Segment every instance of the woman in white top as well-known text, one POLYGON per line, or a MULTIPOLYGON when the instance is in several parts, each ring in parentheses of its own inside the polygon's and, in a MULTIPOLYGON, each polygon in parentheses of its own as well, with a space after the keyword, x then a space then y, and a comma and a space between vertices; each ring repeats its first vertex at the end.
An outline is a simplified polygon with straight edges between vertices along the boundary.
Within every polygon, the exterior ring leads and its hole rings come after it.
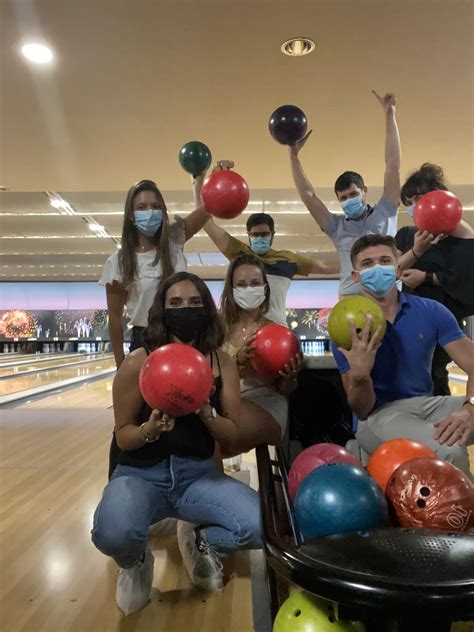
MULTIPOLYGON (((105 285, 109 320, 109 333, 117 369, 124 360, 122 317, 126 306, 132 328, 131 351, 142 346, 141 333, 148 323, 148 313, 161 280, 168 278, 172 273, 186 270, 186 260, 183 253, 183 244, 200 230, 209 217, 203 205, 199 207, 183 220, 178 217, 173 223, 169 222, 165 201, 155 182, 148 180, 142 180, 130 188, 126 197, 122 234, 121 249, 110 256, 105 262, 99 284, 105 285)), ((115 468, 120 450, 113 436, 109 458, 109 477, 115 468)))
POLYGON ((161 279, 165 279, 175 272, 186 270, 186 260, 183 253, 183 244, 201 229, 208 218, 205 208, 201 206, 183 220, 178 217, 173 223, 169 222, 166 206, 161 193, 154 182, 150 180, 142 180, 129 189, 126 200, 122 234, 121 249, 110 256, 105 263, 99 283, 106 287, 107 303, 109 318, 109 333, 116 364, 118 369, 124 358, 122 319, 125 306, 132 326, 131 350, 142 347, 141 333, 148 323, 148 314, 161 279))

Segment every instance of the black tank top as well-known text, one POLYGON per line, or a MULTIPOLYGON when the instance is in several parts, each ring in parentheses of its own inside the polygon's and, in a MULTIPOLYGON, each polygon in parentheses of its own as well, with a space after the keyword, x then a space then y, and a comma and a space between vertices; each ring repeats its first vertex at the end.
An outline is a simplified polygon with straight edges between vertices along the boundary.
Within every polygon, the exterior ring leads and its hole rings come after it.
MULTIPOLYGON (((137 467, 152 467, 171 455, 201 459, 207 459, 213 456, 216 442, 197 413, 193 413, 186 416, 176 418, 175 426, 171 432, 163 432, 157 441, 145 444, 142 448, 121 452, 118 460, 119 464, 137 467)), ((214 380, 215 391, 210 400, 212 405, 220 415, 222 411, 220 399, 222 388, 222 381, 220 364, 217 352, 216 357, 219 374, 214 380)), ((148 420, 153 410, 145 403, 139 414, 139 424, 148 420)), ((210 356, 211 369, 213 365, 213 352, 210 356)))

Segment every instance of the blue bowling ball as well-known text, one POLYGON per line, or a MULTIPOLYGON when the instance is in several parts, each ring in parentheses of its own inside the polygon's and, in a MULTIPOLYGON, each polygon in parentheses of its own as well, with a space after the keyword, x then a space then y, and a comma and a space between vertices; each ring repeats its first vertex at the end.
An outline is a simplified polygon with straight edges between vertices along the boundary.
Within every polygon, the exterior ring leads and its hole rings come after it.
POLYGON ((334 534, 376 528, 387 523, 387 506, 384 494, 378 485, 361 467, 341 462, 335 462, 317 468, 304 479, 298 490, 295 501, 295 515, 297 523, 304 537, 311 538, 334 534))

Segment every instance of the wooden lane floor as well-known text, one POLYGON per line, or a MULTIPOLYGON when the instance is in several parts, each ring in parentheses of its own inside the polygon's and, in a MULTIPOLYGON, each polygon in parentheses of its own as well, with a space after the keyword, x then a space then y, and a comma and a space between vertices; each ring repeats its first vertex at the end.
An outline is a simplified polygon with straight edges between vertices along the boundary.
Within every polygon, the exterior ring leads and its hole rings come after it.
POLYGON ((96 550, 90 540, 92 516, 106 482, 108 452, 113 424, 111 401, 112 379, 104 379, 8 410, 0 410, 1 455, 0 466, 0 537, 2 554, 0 564, 0 630, 7 632, 194 632, 251 632, 253 628, 249 553, 240 553, 226 564, 226 586, 222 593, 207 593, 192 587, 182 564, 174 534, 149 540, 156 559, 152 602, 140 612, 125 618, 117 608, 114 599, 117 565, 96 550))
POLYGON ((92 377, 101 370, 113 368, 115 365, 113 357, 109 356, 105 359, 98 359, 85 364, 81 364, 77 366, 53 368, 47 371, 34 373, 28 373, 6 380, 0 380, 0 397, 17 393, 34 388, 41 387, 72 378, 79 377, 92 377))
POLYGON ((110 354, 101 353, 103 354, 79 354, 71 357, 69 356, 54 358, 38 362, 33 360, 31 363, 12 366, 4 368, 0 368, 0 378, 9 378, 18 375, 22 375, 38 371, 43 371, 47 369, 72 365, 76 365, 80 363, 103 359, 112 357, 112 355, 110 354))
POLYGON ((55 360, 59 360, 69 358, 79 358, 86 355, 95 356, 103 355, 103 352, 90 352, 88 353, 80 353, 36 354, 30 354, 22 358, 10 359, 4 361, 0 361, 0 368, 21 367, 28 366, 32 364, 42 365, 55 360))

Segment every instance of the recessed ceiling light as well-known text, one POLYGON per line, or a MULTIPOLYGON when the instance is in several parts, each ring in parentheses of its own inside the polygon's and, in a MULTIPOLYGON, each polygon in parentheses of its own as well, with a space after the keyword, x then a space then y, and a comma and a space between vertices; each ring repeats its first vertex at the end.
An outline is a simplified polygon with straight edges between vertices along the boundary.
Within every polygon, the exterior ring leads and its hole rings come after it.
POLYGON ((288 40, 284 42, 281 46, 281 51, 285 54, 291 56, 302 56, 306 55, 310 53, 314 50, 316 45, 315 42, 308 38, 302 37, 296 37, 288 40))
POLYGON ((53 57, 53 53, 51 49, 46 46, 39 44, 30 43, 23 46, 21 49, 22 54, 29 60, 35 63, 42 64, 48 63, 52 61, 53 57))

